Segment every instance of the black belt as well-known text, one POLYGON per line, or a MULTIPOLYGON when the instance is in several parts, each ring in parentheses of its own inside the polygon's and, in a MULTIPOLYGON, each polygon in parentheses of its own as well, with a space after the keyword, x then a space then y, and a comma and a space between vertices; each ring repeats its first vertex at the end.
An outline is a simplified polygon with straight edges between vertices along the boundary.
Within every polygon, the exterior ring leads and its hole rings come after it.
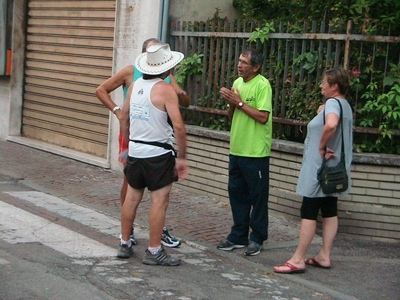
POLYGON ((177 152, 173 147, 173 146, 167 143, 156 142, 150 141, 133 140, 129 140, 136 143, 138 143, 145 144, 160 147, 168 150, 172 150, 175 156, 176 158, 177 156, 177 152))

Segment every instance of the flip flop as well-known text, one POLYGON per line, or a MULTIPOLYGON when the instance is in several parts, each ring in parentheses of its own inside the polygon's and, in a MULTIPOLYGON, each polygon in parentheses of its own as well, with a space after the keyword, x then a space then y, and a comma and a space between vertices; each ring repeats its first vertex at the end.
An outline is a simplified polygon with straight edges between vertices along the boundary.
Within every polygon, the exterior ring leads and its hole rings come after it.
POLYGON ((274 267, 274 272, 284 274, 305 273, 305 268, 299 268, 295 266, 288 262, 284 262, 286 263, 280 265, 276 267, 274 267), (282 267, 280 266, 285 266, 289 268, 289 270, 278 270, 277 267, 282 267))
POLYGON ((314 257, 313 258, 309 258, 305 259, 305 264, 308 265, 324 269, 329 269, 332 267, 330 266, 324 266, 320 264, 320 263, 316 261, 314 257))

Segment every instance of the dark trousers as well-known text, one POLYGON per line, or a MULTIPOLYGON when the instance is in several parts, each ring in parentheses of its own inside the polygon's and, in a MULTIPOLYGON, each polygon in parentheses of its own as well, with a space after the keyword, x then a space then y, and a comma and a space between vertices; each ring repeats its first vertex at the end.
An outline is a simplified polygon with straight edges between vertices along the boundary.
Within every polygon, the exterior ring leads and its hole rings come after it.
POLYGON ((249 230, 251 227, 250 240, 260 244, 268 238, 268 208, 269 186, 269 157, 259 158, 242 157, 230 155, 229 160, 229 175, 228 190, 233 219, 233 225, 230 233, 227 238, 230 242, 237 244, 248 244, 249 240, 249 230))

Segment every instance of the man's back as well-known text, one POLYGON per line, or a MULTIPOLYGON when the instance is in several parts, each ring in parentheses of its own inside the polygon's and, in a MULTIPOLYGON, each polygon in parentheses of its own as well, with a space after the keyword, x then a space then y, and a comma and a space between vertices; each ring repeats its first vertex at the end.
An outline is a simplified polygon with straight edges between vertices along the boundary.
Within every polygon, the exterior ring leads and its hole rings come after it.
MULTIPOLYGON (((157 90, 153 92, 155 86, 162 83, 162 79, 158 78, 148 79, 149 80, 139 79, 134 84, 130 100, 130 133, 129 137, 131 141, 140 141, 166 143, 172 146, 173 142, 173 129, 168 123, 168 117, 164 103, 166 98, 159 97, 157 90), (154 97, 157 101, 152 101, 154 97)), ((133 157, 140 158, 153 157, 163 155, 169 151, 163 148, 135 142, 129 144, 129 155, 133 157)))

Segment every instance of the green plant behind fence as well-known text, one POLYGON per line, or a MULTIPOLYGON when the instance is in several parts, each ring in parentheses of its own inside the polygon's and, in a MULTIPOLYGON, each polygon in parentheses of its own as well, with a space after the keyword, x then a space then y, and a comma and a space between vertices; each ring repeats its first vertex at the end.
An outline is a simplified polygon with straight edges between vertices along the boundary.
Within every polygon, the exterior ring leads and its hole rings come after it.
POLYGON ((263 52, 266 62, 262 69, 263 73, 270 81, 273 88, 273 102, 274 132, 276 138, 302 141, 306 132, 306 124, 315 114, 322 101, 319 85, 323 71, 334 66, 346 66, 352 75, 351 90, 347 96, 355 114, 355 150, 362 152, 400 153, 400 80, 399 63, 400 53, 397 37, 367 36, 351 35, 352 30, 359 33, 359 29, 336 23, 329 24, 313 22, 298 23, 282 22, 253 23, 244 21, 229 22, 219 19, 206 25, 186 26, 201 31, 180 33, 171 32, 175 50, 191 49, 178 75, 180 81, 191 90, 194 105, 190 112, 185 112, 186 122, 221 130, 229 130, 229 122, 226 117, 224 103, 219 94, 219 90, 222 86, 229 87, 237 76, 236 64, 240 53, 245 47, 254 47, 263 52), (349 45, 345 39, 352 40, 349 45))

